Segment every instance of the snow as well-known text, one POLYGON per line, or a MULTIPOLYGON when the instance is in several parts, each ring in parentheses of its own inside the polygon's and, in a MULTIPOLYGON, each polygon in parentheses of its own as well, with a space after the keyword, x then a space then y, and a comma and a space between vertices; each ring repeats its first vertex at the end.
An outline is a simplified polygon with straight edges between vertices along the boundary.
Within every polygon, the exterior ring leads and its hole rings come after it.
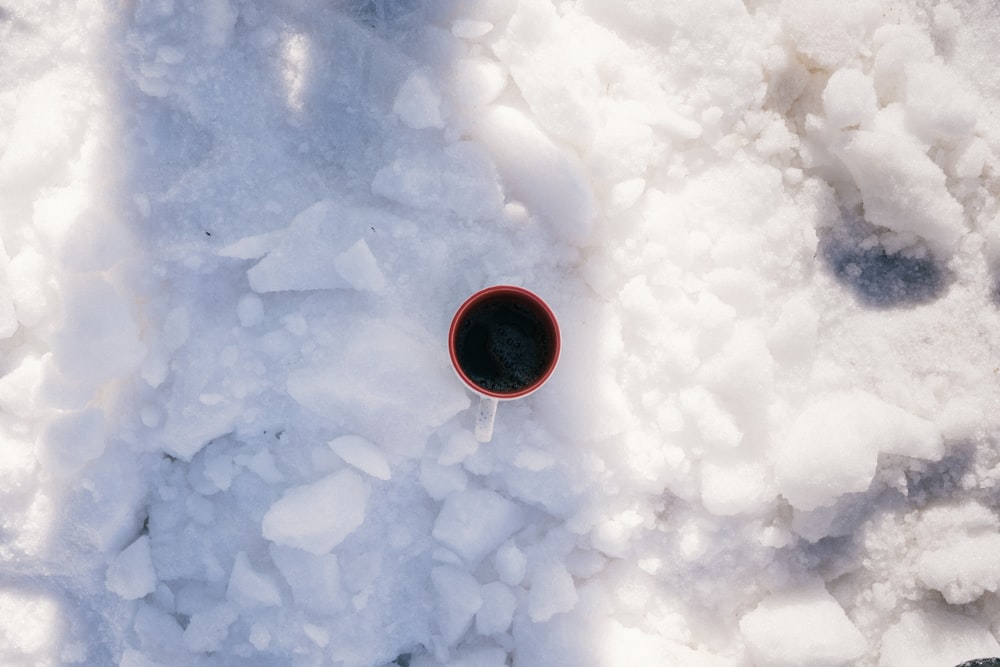
POLYGON ((810 510, 831 504, 843 495, 868 489, 875 476, 880 452, 896 454, 927 460, 939 460, 944 453, 940 433, 932 423, 884 402, 870 394, 857 391, 848 394, 824 395, 818 402, 806 405, 790 424, 786 438, 773 449, 775 483, 782 494, 794 507, 810 510))
POLYGON ((157 583, 157 578, 148 535, 143 535, 119 553, 108 568, 106 584, 109 590, 127 600, 139 599, 155 591, 157 583))
POLYGON ((482 606, 483 602, 479 584, 473 576, 464 570, 448 565, 435 567, 431 574, 434 589, 437 595, 438 607, 441 613, 438 619, 439 630, 441 638, 446 645, 455 645, 468 629, 476 613, 482 606))
POLYGON ((243 609, 250 609, 256 607, 278 606, 282 603, 280 590, 274 578, 262 574, 253 569, 245 552, 239 552, 236 557, 230 576, 226 592, 227 598, 243 609))
POLYGON ((853 665, 950 667, 999 654, 998 376, 1000 341, 1000 142, 997 16, 988 3, 851 0, 670 1, 432 0, 95 0, 23 0, 0 8, 0 665, 334 665, 340 667, 557 667, 853 665), (475 441, 476 400, 451 369, 445 340, 453 312, 472 292, 499 283, 537 291, 558 316, 562 338, 560 367, 536 394, 500 405, 491 443, 475 441))
POLYGON ((823 109, 828 123, 835 128, 840 129, 850 126, 859 126, 868 124, 873 120, 878 110, 874 84, 870 76, 858 69, 842 68, 832 74, 823 92, 823 109))
POLYGON ((995 656, 1000 654, 1000 645, 989 630, 961 614, 933 608, 905 613, 885 634, 879 667, 893 667, 907 665, 919 667, 941 664, 959 664, 985 656, 995 656))
POLYGON ((533 622, 544 622, 556 615, 570 611, 576 604, 578 597, 573 579, 563 564, 559 562, 550 561, 540 564, 534 571, 528 597, 528 614, 533 622))
POLYGON ((434 524, 431 535, 440 543, 453 551, 472 566, 494 551, 505 540, 523 527, 525 520, 524 512, 518 505, 496 493, 485 489, 479 489, 451 493, 446 497, 434 524))
POLYGON ((482 604, 476 613, 475 620, 476 633, 484 636, 497 635, 507 632, 510 626, 514 613, 517 608, 517 598, 509 587, 499 581, 494 581, 482 586, 479 593, 482 600, 482 604))
POLYGON ((755 664, 770 667, 799 665, 806 661, 816 665, 847 665, 865 653, 865 639, 848 618, 840 604, 821 585, 813 584, 775 593, 766 597, 755 608, 740 619, 739 626, 755 664))

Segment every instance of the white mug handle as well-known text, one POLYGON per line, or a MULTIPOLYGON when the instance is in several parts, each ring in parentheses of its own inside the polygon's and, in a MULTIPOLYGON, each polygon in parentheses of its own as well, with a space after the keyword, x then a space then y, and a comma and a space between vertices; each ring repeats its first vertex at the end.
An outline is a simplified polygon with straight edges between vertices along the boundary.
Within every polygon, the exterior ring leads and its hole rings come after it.
POLYGON ((494 423, 498 402, 497 398, 481 395, 476 418, 475 433, 476 441, 483 443, 490 442, 493 433, 494 423))

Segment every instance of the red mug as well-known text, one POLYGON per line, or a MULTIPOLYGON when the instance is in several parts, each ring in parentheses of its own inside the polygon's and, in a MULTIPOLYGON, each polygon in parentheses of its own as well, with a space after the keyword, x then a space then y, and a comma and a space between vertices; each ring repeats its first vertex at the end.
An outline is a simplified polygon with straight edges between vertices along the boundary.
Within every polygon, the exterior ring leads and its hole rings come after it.
POLYGON ((498 401, 524 397, 540 388, 555 370, 560 350, 560 334, 555 314, 540 297, 521 287, 501 285, 487 288, 472 295, 456 310, 449 332, 449 350, 452 363, 460 379, 480 397, 475 431, 477 440, 487 443, 491 438, 498 401))

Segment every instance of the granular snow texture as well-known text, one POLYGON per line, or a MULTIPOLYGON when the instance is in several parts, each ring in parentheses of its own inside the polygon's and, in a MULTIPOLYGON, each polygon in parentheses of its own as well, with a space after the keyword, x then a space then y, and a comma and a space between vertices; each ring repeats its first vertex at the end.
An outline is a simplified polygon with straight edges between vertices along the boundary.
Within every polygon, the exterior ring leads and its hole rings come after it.
POLYGON ((993 3, 961 0, 0 0, 0 665, 451 667, 801 666, 942 667, 1000 655, 1000 14, 993 3), (500 404, 492 443, 473 436, 477 400, 451 369, 446 339, 453 312, 472 293, 494 284, 521 285, 544 297, 559 318, 563 348, 557 371, 535 395, 500 404))

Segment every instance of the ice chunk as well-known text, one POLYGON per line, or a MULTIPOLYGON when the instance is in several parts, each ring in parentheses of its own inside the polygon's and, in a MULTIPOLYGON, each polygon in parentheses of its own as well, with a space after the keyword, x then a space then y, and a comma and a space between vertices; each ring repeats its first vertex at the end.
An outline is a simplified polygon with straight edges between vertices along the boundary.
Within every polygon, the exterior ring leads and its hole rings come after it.
POLYGON ((444 444, 438 457, 438 463, 444 466, 456 465, 461 463, 477 452, 480 444, 475 438, 475 434, 469 431, 462 430, 454 433, 449 436, 444 444))
POLYGON ((572 37, 568 35, 570 31, 560 19, 556 7, 546 0, 520 0, 517 11, 499 40, 493 46, 493 50, 508 67, 518 88, 540 125, 553 135, 582 149, 589 145, 599 123, 595 110, 603 86, 595 62, 595 44, 606 34, 594 29, 580 36, 581 25, 573 26, 578 33, 572 37))
POLYGON ((233 478, 237 471, 234 465, 232 452, 223 448, 212 448, 204 450, 192 464, 190 469, 193 475, 200 475, 201 478, 197 487, 201 493, 209 495, 218 491, 225 491, 231 486, 233 478))
POLYGON ((88 101, 93 99, 92 86, 96 85, 93 78, 76 63, 65 63, 64 66, 48 68, 48 73, 24 81, 18 89, 16 100, 16 110, 7 111, 6 130, 4 134, 4 145, 0 158, 0 187, 9 192, 29 192, 50 178, 56 178, 68 168, 73 154, 86 134, 84 127, 87 117, 88 101))
POLYGON ((533 574, 528 599, 528 612, 532 620, 536 622, 543 622, 547 621, 557 614, 568 612, 574 608, 578 600, 578 596, 573 579, 562 562, 554 560, 549 560, 539 565, 533 574))
POLYGON ((274 232, 269 232, 242 238, 216 251, 218 256, 240 259, 259 259, 268 253, 279 243, 283 234, 282 230, 274 232))
MULTIPOLYGON (((209 407, 204 405, 198 407, 198 403, 184 403, 178 397, 170 403, 171 410, 167 413, 165 422, 155 434, 155 443, 172 456, 188 461, 210 442, 215 439, 232 432, 234 425, 243 415, 240 402, 225 400, 209 407), (182 403, 183 408, 176 407, 178 403, 182 403)), ((189 373, 186 379, 186 389, 190 391, 194 383, 192 377, 193 373, 189 373)))
POLYGON ((636 201, 646 185, 643 175, 662 147, 652 127, 647 123, 638 121, 625 111, 610 117, 603 122, 586 154, 586 163, 592 174, 600 179, 620 183, 616 187, 619 193, 612 198, 620 201, 617 206, 623 210, 636 201))
POLYGON ((270 548, 271 558, 292 590, 295 604, 308 611, 316 613, 327 613, 344 605, 344 594, 342 590, 339 562, 335 554, 316 555, 301 550, 272 544, 270 548))
POLYGON ((500 582, 490 582, 481 588, 482 605, 476 614, 475 620, 476 632, 481 635, 492 635, 506 632, 509 628, 517 605, 516 597, 508 587, 500 582))
POLYGON ((971 603, 988 591, 996 592, 1000 586, 1000 534, 989 534, 955 538, 956 542, 921 554, 917 567, 918 578, 928 587, 940 591, 949 604, 959 605, 971 603))
POLYGON ((583 302, 559 309, 558 314, 563 335, 560 365, 555 373, 534 399, 540 407, 539 416, 544 419, 548 428, 575 441, 587 442, 599 440, 621 432, 632 419, 629 403, 619 384, 619 378, 615 370, 623 343, 622 332, 622 319, 616 308, 610 306, 594 305, 583 306, 583 302))
POLYGON ((846 63, 857 57, 867 36, 882 16, 882 6, 874 0, 850 0, 838 3, 830 3, 823 0, 784 0, 781 5, 781 13, 788 35, 794 42, 798 50, 822 68, 833 69, 846 63))
POLYGON ((440 95, 427 74, 421 71, 415 71, 409 75, 400 88, 393 104, 393 111, 405 125, 413 129, 441 128, 445 125, 442 116, 440 95))
POLYGON ((422 486, 429 496, 435 500, 442 500, 452 493, 465 490, 468 484, 468 477, 465 471, 460 467, 452 465, 442 465, 434 461, 424 460, 421 464, 419 478, 422 486))
POLYGON ((321 627, 313 624, 308 623, 303 626, 303 633, 316 645, 320 647, 325 647, 329 645, 330 639, 330 635, 328 631, 321 627))
MULTIPOLYGON (((186 652, 183 642, 183 630, 175 616, 159 606, 155 601, 139 603, 135 616, 133 627, 139 641, 139 645, 162 660, 169 660, 173 662, 178 662, 184 659, 186 652)), ((163 599, 169 608, 173 609, 172 600, 163 599)))
POLYGON ((472 141, 462 141, 447 147, 443 154, 424 154, 400 158, 377 172, 372 183, 372 192, 387 199, 423 210, 450 210, 461 217, 476 219, 489 218, 498 215, 503 205, 503 194, 496 169, 483 147, 472 141))
POLYGON ((755 664, 771 667, 796 667, 807 664, 813 667, 832 667, 848 664, 866 651, 866 642, 862 634, 850 621, 842 608, 820 583, 772 594, 766 598, 755 608, 740 619, 739 627, 755 664))
POLYGON ((360 239, 351 246, 333 258, 332 265, 335 270, 346 282, 349 286, 357 290, 377 292, 381 291, 385 288, 386 280, 379 267, 376 259, 364 239, 360 239))
POLYGON ((446 499, 431 531, 434 538, 460 556, 470 565, 475 565, 523 526, 525 519, 524 511, 516 504, 492 491, 479 489, 454 493, 446 499))
POLYGON ((842 494, 867 490, 874 477, 879 451, 934 460, 943 455, 943 443, 940 433, 933 424, 865 392, 857 390, 851 392, 833 393, 813 399, 799 414, 784 437, 772 450, 776 484, 780 493, 799 509, 808 510, 831 504, 842 494))
POLYGON ((501 581, 510 586, 520 585, 526 574, 527 562, 527 557, 512 540, 500 546, 496 553, 494 564, 501 581))
MULTIPOLYGON (((660 633, 651 633, 610 618, 599 633, 602 638, 601 667, 633 667, 637 665, 674 665, 688 667, 720 667, 726 662, 709 652, 691 648, 684 642, 660 633)), ((754 667, 766 667, 762 663, 754 667)))
POLYGON ((935 56, 935 47, 929 35, 924 31, 912 25, 902 25, 886 24, 875 30, 872 40, 877 47, 877 51, 872 70, 876 90, 883 105, 902 100, 905 92, 905 71, 912 63, 929 61, 935 56))
POLYGON ((979 178, 989 159, 990 152, 987 143, 980 138, 977 138, 961 143, 957 148, 950 152, 947 167, 950 174, 958 178, 971 179, 979 178))
POLYGON ((339 426, 362 434, 405 455, 415 455, 421 452, 431 431, 470 405, 470 400, 447 361, 447 354, 440 355, 442 341, 430 337, 419 323, 403 320, 389 321, 358 318, 344 324, 348 328, 337 331, 337 347, 329 351, 329 360, 322 362, 312 359, 302 367, 290 372, 287 383, 289 394, 307 409, 326 418, 334 415, 339 426))
POLYGON ((279 587, 272 577, 260 573, 252 567, 245 552, 240 551, 237 555, 231 572, 226 593, 227 599, 244 609, 259 607, 280 606, 282 601, 279 587))
POLYGON ((882 638, 878 667, 936 667, 958 665, 969 660, 1000 655, 1000 645, 990 631, 972 619, 960 614, 932 608, 903 613, 899 621, 885 632, 882 638))
POLYGON ((183 634, 183 644, 193 653, 206 653, 219 650, 229 633, 229 629, 239 616, 239 611, 235 604, 224 602, 214 607, 193 614, 183 634))
POLYGON ((132 600, 144 597, 156 589, 157 577, 152 558, 150 539, 147 535, 142 535, 117 555, 108 568, 106 575, 106 584, 108 589, 124 599, 132 600))
POLYGON ((237 313, 241 326, 249 328, 256 326, 263 321, 264 311, 263 302, 259 296, 251 293, 243 295, 239 300, 237 308, 237 313))
POLYGON ((478 110, 495 101, 507 84, 508 74, 494 59, 478 56, 457 60, 453 66, 451 83, 455 102, 457 106, 470 110, 478 110))
POLYGON ((264 651, 269 647, 272 639, 271 635, 267 627, 260 623, 256 623, 251 627, 249 635, 249 640, 252 646, 259 651, 264 651))
POLYGON ((274 503, 263 517, 262 531, 265 538, 277 544, 299 548, 314 554, 322 554, 330 551, 361 525, 364 519, 369 490, 363 479, 356 473, 350 470, 341 470, 311 484, 290 488, 279 500, 274 503))
POLYGON ((624 558, 629 554, 631 547, 631 536, 634 530, 643 523, 642 515, 633 509, 629 509, 601 519, 597 522, 590 536, 590 543, 592 547, 607 555, 618 558, 624 558))
POLYGON ((370 289, 384 283, 367 244, 359 245, 359 239, 372 228, 392 227, 396 220, 385 213, 370 208, 352 207, 329 200, 321 200, 297 214, 276 244, 247 274, 252 289, 259 293, 292 290, 334 289, 356 287, 350 280, 370 289), (331 262, 339 262, 341 266, 336 268, 331 262))
POLYGON ((696 386, 684 390, 679 394, 678 398, 681 409, 689 417, 696 427, 705 445, 714 448, 729 449, 737 447, 742 440, 743 434, 734 421, 732 414, 723 407, 713 393, 701 386, 696 386))
POLYGON ((88 408, 80 411, 66 412, 52 419, 46 427, 36 443, 36 455, 40 463, 48 470, 62 474, 70 474, 80 469, 87 463, 99 457, 105 450, 105 419, 103 410, 95 408, 88 408))
POLYGON ((382 452, 375 444, 360 436, 354 435, 344 435, 328 443, 331 449, 346 462, 359 470, 380 480, 389 480, 391 476, 390 469, 382 452))
POLYGON ((830 127, 839 128, 867 124, 877 113, 877 101, 873 80, 859 69, 844 68, 836 71, 829 79, 822 95, 823 107, 830 127))
POLYGON ((166 611, 149 603, 142 603, 136 612, 134 627, 138 643, 148 655, 144 655, 132 650, 132 658, 123 657, 119 667, 130 665, 134 667, 164 667, 168 665, 182 663, 190 657, 184 645, 184 632, 174 616, 166 611))
POLYGON ((446 644, 454 646, 469 628, 474 616, 483 604, 478 581, 468 573, 453 566, 439 566, 432 570, 432 580, 437 597, 439 631, 446 644))
MULTIPOLYGON (((723 659, 703 647, 692 649, 687 646, 690 642, 685 629, 674 629, 678 622, 663 614, 663 598, 643 609, 636 609, 636 616, 617 617, 613 612, 622 610, 604 593, 605 587, 586 585, 580 589, 580 599, 573 611, 555 616, 545 623, 536 623, 526 614, 516 613, 513 625, 513 637, 517 648, 517 667, 631 667, 655 665, 667 665, 681 667, 720 667, 733 662, 732 658, 723 659), (584 637, 600 638, 597 642, 580 641, 584 637), (650 628, 645 633, 632 625, 650 628)), ((744 656, 739 656, 743 663, 750 664, 744 656)))
POLYGON ((473 130, 474 134, 488 149, 511 194, 537 213, 564 240, 574 243, 584 243, 590 235, 598 212, 595 196, 590 187, 583 164, 577 156, 561 149, 550 139, 521 111, 505 106, 496 106, 484 113, 473 130))
POLYGON ((739 456, 733 457, 711 457, 702 461, 700 470, 702 502, 708 511, 719 516, 730 516, 738 514, 755 512, 763 509, 772 498, 774 490, 770 482, 767 466, 762 462, 739 456))
POLYGON ((269 484, 276 484, 284 480, 284 476, 278 468, 276 464, 274 455, 267 449, 263 449, 251 456, 240 456, 235 458, 235 462, 244 466, 269 484))
POLYGON ((952 138, 969 136, 974 132, 981 108, 979 103, 969 90, 963 86, 957 72, 941 63, 911 63, 905 70, 905 105, 907 117, 922 135, 932 139, 938 137, 952 138))

